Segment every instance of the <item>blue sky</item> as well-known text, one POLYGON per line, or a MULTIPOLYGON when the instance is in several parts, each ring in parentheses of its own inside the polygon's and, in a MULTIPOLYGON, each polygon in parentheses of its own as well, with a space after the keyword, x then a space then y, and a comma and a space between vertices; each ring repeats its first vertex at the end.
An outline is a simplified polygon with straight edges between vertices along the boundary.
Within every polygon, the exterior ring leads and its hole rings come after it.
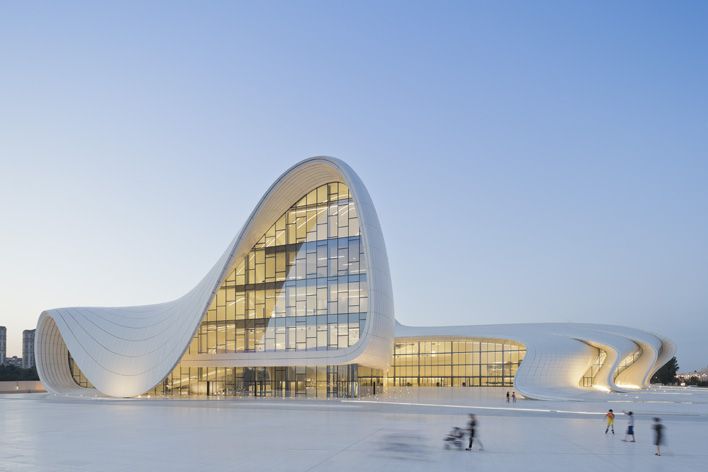
POLYGON ((708 216, 708 5, 701 2, 214 2, 14 3, 0 5, 0 324, 8 327, 9 355, 21 354, 20 330, 33 327, 41 310, 57 306, 139 304, 173 299, 194 285, 220 254, 273 180, 293 163, 313 155, 332 155, 347 161, 363 178, 376 204, 389 251, 398 320, 410 324, 465 324, 542 321, 606 322, 629 325, 667 335, 678 343, 681 368, 694 369, 708 365, 708 216))

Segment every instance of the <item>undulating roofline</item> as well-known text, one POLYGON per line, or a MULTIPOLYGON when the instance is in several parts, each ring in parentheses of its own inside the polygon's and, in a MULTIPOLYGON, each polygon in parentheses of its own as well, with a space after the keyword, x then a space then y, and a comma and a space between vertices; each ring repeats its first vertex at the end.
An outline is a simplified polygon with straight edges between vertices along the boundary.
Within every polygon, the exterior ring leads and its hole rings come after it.
POLYGON ((675 345, 665 338, 635 329, 609 325, 559 323, 434 327, 409 327, 395 323, 391 279, 384 240, 378 217, 368 191, 356 173, 345 162, 329 157, 314 157, 296 164, 279 177, 263 196, 241 230, 204 278, 184 296, 169 302, 151 305, 113 308, 101 307, 58 308, 44 311, 38 320, 35 344, 36 364, 41 380, 49 391, 60 395, 85 392, 74 379, 69 362, 69 354, 89 382, 102 394, 117 397, 134 397, 148 391, 164 379, 180 361, 197 366, 315 366, 357 364, 386 371, 391 363, 394 342, 418 339, 488 339, 507 340, 525 345, 526 353, 514 379, 515 388, 529 398, 544 399, 572 398, 583 392, 578 383, 593 365, 594 388, 620 392, 648 386, 652 375, 675 354, 675 345), (348 185, 360 222, 363 255, 366 259, 368 291, 368 311, 363 330, 354 344, 344 348, 249 352, 208 353, 185 358, 185 353, 217 291, 238 259, 244 258, 274 222, 308 192, 332 181, 348 185), (598 353, 602 353, 602 362, 598 362, 598 353))
POLYGON ((183 355, 213 297, 235 260, 247 253, 268 227, 296 201, 316 187, 334 181, 341 181, 347 185, 357 206, 369 272, 369 316, 359 342, 349 348, 324 351, 234 353, 232 361, 260 365, 313 365, 358 363, 374 367, 386 367, 391 359, 394 323, 392 289, 384 240, 376 212, 367 190, 357 175, 346 163, 332 157, 315 157, 300 162, 282 174, 263 196, 244 226, 204 278, 191 291, 174 301, 153 305, 114 308, 98 307, 61 308, 44 311, 38 320, 36 350, 38 372, 47 390, 56 393, 73 393, 79 388, 73 380, 67 360, 69 352, 83 373, 96 389, 109 396, 128 397, 139 395, 153 387, 169 373, 183 355))

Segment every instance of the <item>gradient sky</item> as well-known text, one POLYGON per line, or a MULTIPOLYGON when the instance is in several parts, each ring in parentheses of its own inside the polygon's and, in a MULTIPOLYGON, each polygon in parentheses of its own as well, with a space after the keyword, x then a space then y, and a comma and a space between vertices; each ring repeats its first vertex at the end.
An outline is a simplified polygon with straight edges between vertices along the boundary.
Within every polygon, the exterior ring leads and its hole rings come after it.
POLYGON ((406 324, 469 324, 558 321, 618 323, 660 333, 677 341, 681 370, 708 366, 708 39, 707 2, 295 2, 160 2, 72 3, 3 2, 0 6, 0 325, 7 325, 9 355, 21 355, 21 330, 34 327, 41 310, 61 306, 142 304, 173 299, 190 289, 214 263, 269 186, 287 167, 311 155, 332 155, 345 160, 361 175, 376 205, 387 242, 393 280, 397 319, 406 324))

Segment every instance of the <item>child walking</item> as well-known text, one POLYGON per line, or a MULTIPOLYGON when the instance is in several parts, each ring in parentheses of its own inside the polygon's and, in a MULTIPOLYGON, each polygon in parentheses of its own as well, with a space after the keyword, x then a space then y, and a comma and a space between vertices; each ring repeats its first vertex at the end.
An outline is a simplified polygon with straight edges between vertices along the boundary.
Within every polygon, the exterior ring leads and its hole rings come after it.
POLYGON ((612 409, 609 409, 605 416, 607 420, 607 426, 605 432, 606 435, 610 429, 611 430, 613 435, 615 434, 614 427, 615 414, 614 413, 612 409))

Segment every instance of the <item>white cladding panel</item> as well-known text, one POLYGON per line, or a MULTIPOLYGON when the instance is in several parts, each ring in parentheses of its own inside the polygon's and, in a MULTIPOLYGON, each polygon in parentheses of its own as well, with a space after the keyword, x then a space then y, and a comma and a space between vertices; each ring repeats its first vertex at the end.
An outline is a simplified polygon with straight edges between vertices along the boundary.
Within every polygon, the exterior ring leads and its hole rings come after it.
MULTIPOLYGON (((67 364, 68 351, 88 380, 103 394, 120 397, 136 396, 150 389, 164 378, 182 358, 213 297, 235 261, 246 254, 280 215, 311 190, 328 182, 341 181, 347 185, 357 206, 368 272, 369 294, 369 310, 364 330, 356 344, 348 348, 324 351, 270 352, 255 352, 217 355, 202 359, 199 365, 316 365, 358 363, 377 368, 387 368, 391 360, 394 322, 392 289, 385 246, 379 220, 368 192, 359 178, 349 166, 335 158, 317 157, 303 161, 286 171, 269 189, 254 210, 246 224, 206 276, 186 295, 171 302, 145 306, 114 308, 96 307, 52 309, 41 313, 38 323, 35 347, 38 372, 47 389, 56 393, 71 393, 77 390, 67 364)), ((185 359, 185 363, 200 361, 197 356, 185 359)))
POLYGON ((675 351, 673 344, 653 334, 621 326, 572 323, 542 323, 538 324, 521 324, 431 327, 414 327, 397 324, 395 332, 396 339, 443 339, 484 338, 508 340, 525 345, 527 351, 514 380, 515 388, 526 397, 544 400, 577 398, 585 393, 579 386, 582 378, 594 360, 598 348, 607 351, 607 358, 596 376, 596 387, 610 391, 624 392, 628 389, 645 387, 655 370, 668 361, 675 351), (642 352, 638 360, 617 376, 617 385, 614 378, 622 359, 641 348, 642 352), (663 353, 657 362, 658 351, 663 353))
POLYGON ((53 393, 71 394, 83 391, 73 381, 68 364, 69 351, 85 376, 102 394, 120 397, 136 396, 148 391, 159 382, 181 361, 184 365, 205 366, 276 366, 360 364, 385 370, 391 362, 394 338, 482 338, 507 339, 524 345, 527 352, 515 378, 515 388, 527 397, 539 399, 572 398, 580 394, 579 382, 595 358, 598 348, 607 352, 607 359, 596 375, 596 386, 614 391, 645 387, 654 372, 675 354, 675 346, 669 341, 653 334, 629 328, 607 325, 560 323, 435 327, 409 327, 395 323, 392 287, 384 239, 376 212, 368 192, 359 178, 348 165, 334 158, 317 157, 303 161, 286 171, 266 192, 239 233, 205 277, 187 294, 174 301, 152 305, 116 308, 94 307, 52 309, 41 313, 37 326, 35 352, 38 372, 46 388, 53 393), (203 355, 184 355, 187 348, 216 292, 236 260, 247 254, 274 221, 310 190, 333 181, 341 181, 347 184, 357 206, 368 271, 369 309, 364 331, 355 345, 344 349, 320 351, 246 352, 203 355), (617 370, 622 359, 641 348, 641 357, 617 376, 617 370))

